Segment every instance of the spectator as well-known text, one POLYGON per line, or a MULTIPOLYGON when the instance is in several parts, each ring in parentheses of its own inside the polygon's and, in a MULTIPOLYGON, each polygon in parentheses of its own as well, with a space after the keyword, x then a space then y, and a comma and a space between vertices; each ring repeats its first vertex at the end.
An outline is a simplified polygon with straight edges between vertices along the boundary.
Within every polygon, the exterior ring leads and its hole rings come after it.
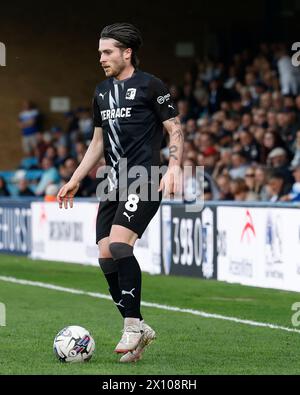
POLYGON ((210 82, 209 87, 209 94, 208 105, 210 114, 211 114, 219 110, 221 106, 221 103, 225 97, 224 91, 222 87, 220 85, 220 80, 216 78, 210 82))
POLYGON ((249 166, 247 159, 247 156, 241 151, 237 152, 234 152, 231 157, 232 163, 232 169, 229 170, 229 174, 233 179, 240 178, 244 178, 246 170, 249 166))
POLYGON ((37 186, 35 193, 38 196, 44 195, 46 189, 48 185, 53 184, 58 184, 60 179, 59 173, 58 172, 56 168, 54 167, 53 160, 45 156, 42 160, 42 168, 44 171, 40 180, 37 186))
POLYGON ((300 200, 300 163, 292 168, 293 174, 295 181, 293 185, 292 186, 290 193, 281 197, 280 200, 282 201, 286 201, 299 202, 300 200))
POLYGON ((21 178, 18 183, 18 196, 35 196, 33 192, 29 187, 28 181, 24 178, 21 178))
POLYGON ((248 200, 248 197, 249 189, 246 184, 244 179, 240 178, 237 178, 230 181, 230 192, 233 196, 234 200, 239 201, 244 201, 248 200))
POLYGON ((179 114, 180 121, 184 124, 188 121, 187 120, 191 118, 191 116, 188 101, 186 100, 179 100, 177 104, 177 106, 179 114))
POLYGON ((81 141, 77 141, 75 145, 75 148, 76 158, 79 164, 81 162, 86 152, 87 148, 85 142, 81 141))
POLYGON ((258 194, 258 199, 264 201, 268 199, 266 187, 267 179, 267 172, 266 167, 265 167, 261 165, 255 168, 255 183, 254 192, 258 194))
POLYGON ((280 200, 283 196, 289 193, 291 188, 290 187, 285 181, 285 177, 284 174, 279 171, 274 171, 270 176, 267 185, 268 200, 272 202, 276 202, 280 200))
POLYGON ((45 192, 44 201, 47 202, 57 202, 57 194, 59 191, 59 186, 56 184, 49 184, 46 188, 45 192))
POLYGON ((207 147, 206 149, 202 151, 204 157, 204 161, 203 161, 205 169, 205 173, 206 172, 211 175, 212 174, 216 164, 218 162, 219 158, 219 152, 213 147, 207 147))
POLYGON ((261 163, 266 163, 268 156, 273 149, 281 147, 285 150, 286 150, 286 146, 279 134, 273 131, 266 131, 263 137, 261 152, 261 157, 260 159, 261 163))
POLYGON ((239 132, 239 139, 242 147, 242 151, 245 155, 247 158, 249 162, 259 162, 260 154, 260 150, 259 146, 254 137, 250 132, 246 130, 243 130, 239 132))
POLYGON ((230 185, 231 177, 230 179, 229 175, 221 174, 216 178, 216 182, 219 189, 220 197, 219 195, 219 200, 232 200, 235 198, 234 197, 230 190, 230 185))
POLYGON ((69 157, 70 157, 69 151, 66 145, 60 144, 62 145, 58 145, 57 150, 57 155, 56 159, 55 166, 58 167, 65 162, 65 160, 69 157))
POLYGON ((196 162, 191 159, 187 159, 183 162, 183 166, 185 170, 183 173, 184 178, 183 181, 183 185, 184 201, 188 202, 192 202, 195 201, 197 195, 197 191, 199 194, 199 186, 196 179, 195 174, 196 167, 195 163, 196 162))
POLYGON ((292 167, 294 167, 300 164, 300 130, 298 130, 296 134, 296 140, 295 140, 293 148, 294 154, 291 164, 292 167))
POLYGON ((277 115, 277 120, 279 127, 279 133, 282 138, 285 142, 288 147, 291 148, 296 135, 296 131, 298 130, 298 126, 296 122, 296 114, 293 110, 289 109, 286 109, 282 111, 277 115))
POLYGON ((291 60, 283 46, 280 46, 277 51, 276 56, 278 60, 277 63, 278 68, 281 87, 281 93, 284 95, 297 95, 299 92, 299 70, 291 64, 291 60))
POLYGON ((93 121, 90 112, 91 111, 87 108, 83 108, 79 113, 79 118, 78 125, 80 134, 84 141, 88 141, 92 139, 93 131, 93 121))
POLYGON ((18 119, 19 119, 18 124, 21 130, 22 134, 22 143, 23 151, 26 156, 32 156, 37 143, 36 136, 37 131, 38 133, 38 122, 39 112, 32 102, 28 101, 29 100, 24 100, 22 104, 22 109, 20 113, 18 119))
POLYGON ((2 197, 6 196, 10 196, 9 190, 8 190, 5 179, 4 178, 0 176, 0 196, 2 197))
POLYGON ((278 147, 273 149, 268 156, 267 164, 272 168, 275 169, 283 174, 285 178, 285 180, 288 184, 292 184, 293 182, 293 178, 289 169, 288 162, 287 151, 282 148, 278 147))

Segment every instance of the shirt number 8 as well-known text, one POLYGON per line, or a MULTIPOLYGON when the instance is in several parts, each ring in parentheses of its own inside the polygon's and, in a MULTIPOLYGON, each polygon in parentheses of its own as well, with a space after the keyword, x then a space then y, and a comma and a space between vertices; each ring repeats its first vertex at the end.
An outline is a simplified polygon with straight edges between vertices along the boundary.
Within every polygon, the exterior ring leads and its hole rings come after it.
POLYGON ((140 199, 139 198, 136 194, 131 194, 128 196, 128 200, 125 205, 126 210, 128 210, 130 212, 135 212, 137 209, 137 203, 138 203, 140 199))

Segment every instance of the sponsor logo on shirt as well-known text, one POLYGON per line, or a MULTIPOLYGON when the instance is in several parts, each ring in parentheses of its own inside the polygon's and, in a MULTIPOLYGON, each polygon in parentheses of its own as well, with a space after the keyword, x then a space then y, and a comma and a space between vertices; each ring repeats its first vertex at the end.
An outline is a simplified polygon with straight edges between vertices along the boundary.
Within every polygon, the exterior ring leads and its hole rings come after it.
POLYGON ((126 94, 125 99, 129 100, 133 100, 135 98, 136 92, 136 88, 128 88, 126 94))
POLYGON ((163 96, 159 96, 157 99, 157 102, 160 104, 164 104, 162 103, 169 101, 170 97, 170 93, 167 94, 163 96))
POLYGON ((126 118, 131 117, 131 112, 132 108, 130 107, 121 107, 123 108, 118 108, 105 110, 101 111, 101 114, 102 120, 112 119, 119 118, 126 118))

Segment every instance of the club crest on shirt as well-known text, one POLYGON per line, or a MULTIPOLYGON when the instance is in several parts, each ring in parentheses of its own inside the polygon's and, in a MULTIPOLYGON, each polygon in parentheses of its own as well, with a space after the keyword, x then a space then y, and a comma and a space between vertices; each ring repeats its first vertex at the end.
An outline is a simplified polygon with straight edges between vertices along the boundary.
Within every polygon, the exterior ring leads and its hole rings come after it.
POLYGON ((129 100, 133 100, 135 98, 136 92, 136 88, 128 88, 126 94, 125 99, 129 100))

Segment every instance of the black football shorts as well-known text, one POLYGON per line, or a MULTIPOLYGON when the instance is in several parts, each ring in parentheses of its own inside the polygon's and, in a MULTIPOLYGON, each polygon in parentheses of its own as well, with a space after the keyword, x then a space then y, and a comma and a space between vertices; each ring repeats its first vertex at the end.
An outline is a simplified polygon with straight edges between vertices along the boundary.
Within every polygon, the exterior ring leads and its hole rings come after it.
POLYGON ((109 236, 112 225, 121 225, 135 232, 138 236, 140 238, 157 211, 160 205, 162 198, 162 192, 157 193, 153 192, 154 188, 158 189, 158 185, 156 185, 150 181, 149 181, 132 194, 130 190, 123 192, 117 191, 116 195, 117 199, 113 200, 105 200, 100 202, 98 212, 96 223, 96 244, 102 239, 109 236), (145 195, 145 190, 149 191, 146 197, 145 195), (144 188, 142 194, 140 188, 144 188))

